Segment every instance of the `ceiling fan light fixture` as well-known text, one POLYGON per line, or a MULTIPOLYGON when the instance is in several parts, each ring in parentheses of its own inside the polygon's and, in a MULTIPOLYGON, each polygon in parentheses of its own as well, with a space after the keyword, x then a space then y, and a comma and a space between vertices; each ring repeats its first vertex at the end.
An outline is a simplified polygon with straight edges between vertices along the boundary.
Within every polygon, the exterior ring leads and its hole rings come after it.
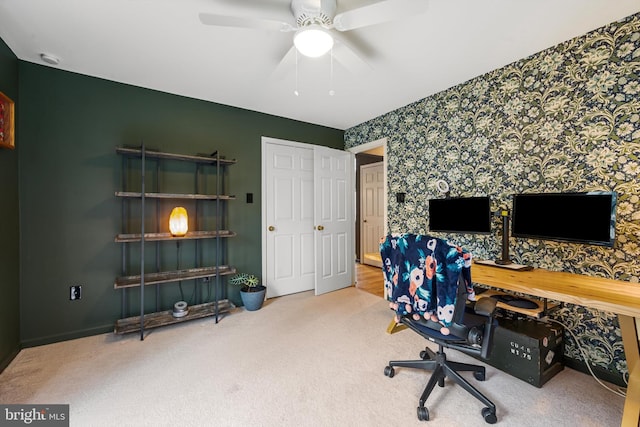
POLYGON ((297 50, 303 55, 310 57, 319 57, 327 53, 333 46, 334 41, 332 37, 322 26, 315 24, 311 24, 299 29, 294 36, 294 44, 297 50))

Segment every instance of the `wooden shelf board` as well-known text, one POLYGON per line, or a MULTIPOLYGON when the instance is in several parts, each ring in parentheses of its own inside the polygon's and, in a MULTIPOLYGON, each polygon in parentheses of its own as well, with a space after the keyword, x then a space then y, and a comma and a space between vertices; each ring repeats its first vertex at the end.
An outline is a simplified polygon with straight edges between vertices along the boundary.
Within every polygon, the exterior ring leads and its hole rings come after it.
MULTIPOLYGON (((222 265, 217 268, 215 267, 207 267, 168 271, 152 273, 148 273, 144 275, 145 282, 145 286, 152 285, 175 282, 183 280, 189 280, 208 277, 214 277, 218 273, 222 276, 236 273, 235 268, 226 265, 222 265)), ((116 278, 114 285, 114 289, 119 289, 140 286, 141 278, 140 274, 139 275, 123 276, 116 278)))
MULTIPOLYGON (((215 157, 208 156, 204 154, 200 155, 188 155, 169 153, 161 152, 148 149, 145 149, 145 158, 151 158, 168 159, 185 161, 198 163, 215 164, 217 161, 215 157)), ((119 154, 124 154, 136 157, 140 157, 142 152, 140 148, 130 147, 116 147, 116 152, 119 154)), ((236 164, 236 159, 228 159, 220 158, 219 160, 220 164, 227 165, 236 164)))
MULTIPOLYGON (((154 199, 176 199, 199 200, 235 200, 235 196, 231 195, 214 195, 206 194, 184 193, 167 193, 145 192, 145 198, 154 199)), ((118 191, 114 193, 116 197, 131 198, 141 198, 143 193, 139 192, 123 191, 118 191)))
MULTIPOLYGON (((145 241, 161 241, 176 240, 209 239, 219 237, 223 238, 236 236, 237 233, 226 230, 221 230, 217 232, 213 231, 198 231, 188 232, 184 237, 175 237, 168 233, 145 233, 145 241)), ((115 242, 139 242, 141 239, 141 233, 130 233, 128 234, 118 234, 115 239, 115 242)))
MULTIPOLYGON (((144 316, 144 329, 150 329, 167 325, 181 323, 187 321, 213 316, 215 315, 215 302, 210 302, 188 307, 189 312, 186 316, 177 318, 172 315, 172 310, 168 310, 164 311, 146 314, 144 316)), ((140 316, 134 316, 117 320, 114 330, 115 334, 122 334, 139 331, 140 329, 140 316)), ((229 312, 236 306, 228 300, 220 300, 218 303, 218 314, 224 314, 229 312)))

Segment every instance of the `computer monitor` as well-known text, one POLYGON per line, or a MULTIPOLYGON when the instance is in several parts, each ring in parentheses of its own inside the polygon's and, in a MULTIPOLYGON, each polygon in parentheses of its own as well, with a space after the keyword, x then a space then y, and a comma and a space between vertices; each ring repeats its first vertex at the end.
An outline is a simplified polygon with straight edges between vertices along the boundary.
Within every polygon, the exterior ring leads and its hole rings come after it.
POLYGON ((512 236, 517 237, 574 242, 586 244, 609 246, 614 246, 615 234, 616 204, 617 198, 616 192, 595 191, 591 192, 559 193, 529 193, 517 194, 513 196, 512 222, 512 236))
POLYGON ((428 226, 430 231, 455 233, 488 234, 491 230, 491 218, 490 199, 487 195, 478 197, 464 197, 437 199, 431 199, 428 201, 429 207, 429 219, 428 226))

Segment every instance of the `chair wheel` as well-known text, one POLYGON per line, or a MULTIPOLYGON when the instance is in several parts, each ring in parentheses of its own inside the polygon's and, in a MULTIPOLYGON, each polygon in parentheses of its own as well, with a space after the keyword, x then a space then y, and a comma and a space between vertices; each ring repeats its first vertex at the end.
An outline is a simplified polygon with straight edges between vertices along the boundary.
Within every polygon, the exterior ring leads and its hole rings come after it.
POLYGON ((428 421, 429 419, 429 413, 427 408, 422 406, 419 406, 417 409, 417 416, 420 421, 428 421))
POLYGON ((391 366, 386 366, 384 370, 384 375, 390 377, 388 378, 392 378, 394 376, 395 372, 393 367, 391 366))
POLYGON ((493 424, 497 423, 497 418, 494 409, 487 407, 486 407, 482 409, 482 415, 486 423, 493 424))
POLYGON ((479 381, 485 381, 485 372, 484 370, 482 371, 475 371, 474 373, 474 377, 479 381))
POLYGON ((425 349, 420 352, 419 355, 422 360, 431 360, 431 356, 429 352, 425 349))

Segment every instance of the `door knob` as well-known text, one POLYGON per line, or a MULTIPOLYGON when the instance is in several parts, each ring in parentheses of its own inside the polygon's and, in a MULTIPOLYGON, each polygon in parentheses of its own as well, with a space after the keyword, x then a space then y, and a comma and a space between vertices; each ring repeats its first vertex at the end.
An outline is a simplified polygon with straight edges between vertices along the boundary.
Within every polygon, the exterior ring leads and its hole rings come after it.
POLYGON ((270 231, 274 231, 275 229, 275 227, 273 226, 269 226, 268 229, 270 231))
POLYGON ((324 227, 322 225, 318 225, 320 226, 317 226, 317 229, 320 231, 324 230, 324 227))

